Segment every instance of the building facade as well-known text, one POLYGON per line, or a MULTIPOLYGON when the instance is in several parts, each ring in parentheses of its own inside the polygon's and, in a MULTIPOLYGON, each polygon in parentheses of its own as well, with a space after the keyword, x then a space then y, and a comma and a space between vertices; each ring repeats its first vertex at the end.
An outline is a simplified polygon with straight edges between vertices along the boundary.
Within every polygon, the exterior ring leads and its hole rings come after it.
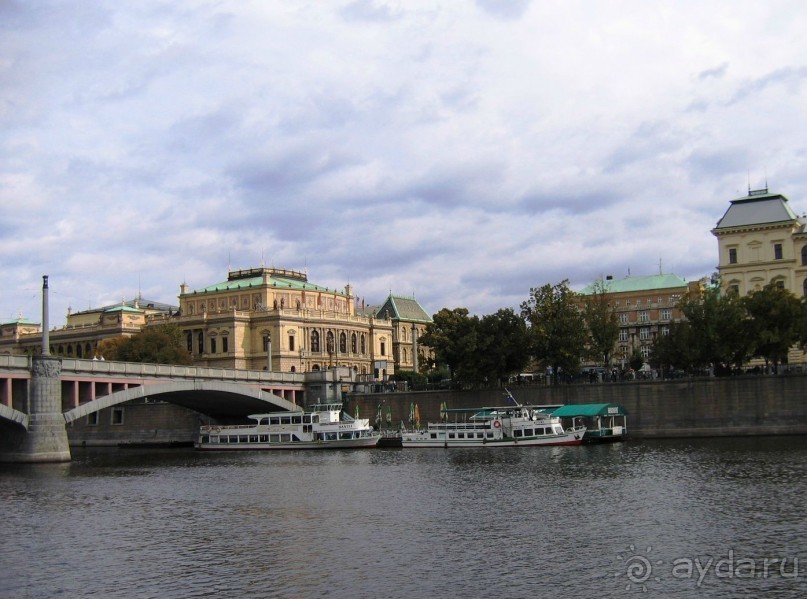
MULTIPOLYGON (((49 350, 51 355, 82 359, 91 359, 97 356, 97 349, 100 342, 120 336, 131 336, 141 332, 151 318, 157 317, 163 319, 177 313, 178 307, 137 297, 132 300, 109 306, 77 312, 68 311, 65 325, 49 330, 49 350)), ((0 324, 0 355, 38 355, 41 351, 42 329, 41 324, 22 318, 0 324)))
MULTIPOLYGON (((138 299, 112 306, 68 314, 66 324, 49 332, 49 346, 52 355, 90 359, 95 358, 99 342, 115 337, 136 335, 148 327, 171 323, 180 328, 194 365, 199 366, 296 372, 311 372, 338 366, 350 368, 360 379, 384 381, 396 372, 396 339, 404 334, 392 320, 399 314, 391 310, 380 312, 358 308, 350 284, 341 291, 309 283, 306 273, 283 269, 261 268, 230 271, 225 281, 194 290, 184 284, 180 285, 179 307, 138 299)), ((20 318, 0 325, 0 354, 37 354, 41 352, 41 324, 20 318)), ((412 359, 409 353, 401 351, 399 355, 412 359)))
POLYGON ((807 236, 804 219, 796 215, 790 207, 787 198, 781 194, 769 193, 767 189, 749 191, 748 196, 732 200, 729 207, 712 232, 718 241, 719 262, 718 269, 723 291, 732 290, 742 296, 759 289, 772 282, 800 297, 807 296, 807 236))
POLYGON ((420 345, 418 340, 425 334, 427 326, 433 321, 414 297, 404 297, 390 294, 383 304, 373 311, 382 318, 389 318, 392 322, 392 342, 393 356, 397 370, 407 370, 417 372, 423 365, 420 361, 420 356, 429 358, 434 356, 428 347, 420 345))
MULTIPOLYGON (((619 321, 619 335, 613 354, 613 365, 622 369, 627 368, 633 353, 638 352, 646 361, 650 356, 656 336, 668 334, 670 325, 681 321, 683 316, 677 305, 683 298, 698 295, 706 281, 688 282, 673 273, 642 276, 629 276, 619 280, 609 276, 601 283, 609 303, 616 313, 619 321)), ((584 288, 580 293, 584 298, 598 292, 599 281, 584 288)))
MULTIPOLYGON (((337 366, 348 367, 356 373, 384 380, 396 372, 393 357, 393 329, 391 319, 357 313, 352 287, 348 285, 342 290, 331 289, 310 283, 306 273, 283 269, 261 268, 230 271, 226 281, 192 291, 183 283, 179 297, 179 314, 169 319, 183 330, 188 351, 192 354, 194 364, 203 366, 295 372, 315 371, 337 366)), ((149 325, 159 324, 160 318, 150 319, 149 325)))

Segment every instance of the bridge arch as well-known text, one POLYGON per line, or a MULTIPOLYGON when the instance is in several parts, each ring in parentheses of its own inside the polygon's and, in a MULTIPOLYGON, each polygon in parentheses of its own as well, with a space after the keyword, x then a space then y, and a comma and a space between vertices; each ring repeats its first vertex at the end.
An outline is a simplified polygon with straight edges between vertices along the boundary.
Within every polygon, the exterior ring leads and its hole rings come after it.
POLYGON ((300 406, 276 395, 255 387, 221 381, 198 380, 193 380, 143 385, 115 392, 80 405, 64 413, 65 421, 69 423, 103 409, 133 400, 147 398, 164 401, 195 410, 213 417, 224 416, 241 416, 268 411, 288 411, 299 410, 300 406))

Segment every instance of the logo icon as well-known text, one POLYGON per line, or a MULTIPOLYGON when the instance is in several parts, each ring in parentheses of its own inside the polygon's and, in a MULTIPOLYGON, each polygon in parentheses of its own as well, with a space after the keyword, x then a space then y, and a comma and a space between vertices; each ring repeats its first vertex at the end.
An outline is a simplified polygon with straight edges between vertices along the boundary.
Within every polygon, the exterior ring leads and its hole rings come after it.
MULTIPOLYGON (((630 590, 635 586, 643 592, 647 592, 647 587, 646 583, 651 579, 657 582, 661 581, 658 576, 653 576, 653 565, 663 565, 663 560, 658 560, 653 563, 647 556, 637 552, 635 547, 632 543, 628 548, 629 556, 617 555, 617 558, 624 563, 624 570, 615 574, 616 577, 626 576, 628 581, 625 587, 626 592, 630 590)), ((646 549, 645 554, 649 554, 653 549, 649 545, 646 549)))

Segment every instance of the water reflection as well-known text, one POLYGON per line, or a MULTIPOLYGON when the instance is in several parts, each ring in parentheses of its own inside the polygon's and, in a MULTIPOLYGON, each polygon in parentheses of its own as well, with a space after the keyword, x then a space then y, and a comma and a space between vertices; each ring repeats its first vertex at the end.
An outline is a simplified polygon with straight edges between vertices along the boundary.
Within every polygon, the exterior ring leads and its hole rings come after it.
POLYGON ((672 576, 670 568, 675 559, 727 555, 804 557, 807 526, 800 505, 807 486, 807 439, 797 437, 637 442, 587 447, 405 450, 389 449, 337 452, 198 453, 191 450, 82 450, 66 465, 0 465, 0 497, 6 510, 0 560, 4 567, 0 595, 10 596, 311 597, 351 597, 369 592, 380 596, 555 597, 596 591, 602 597, 622 597, 628 585, 626 559, 645 557, 656 572, 641 584, 670 597, 759 595, 778 589, 782 597, 803 590, 807 571, 797 578, 709 578, 700 582, 672 576))

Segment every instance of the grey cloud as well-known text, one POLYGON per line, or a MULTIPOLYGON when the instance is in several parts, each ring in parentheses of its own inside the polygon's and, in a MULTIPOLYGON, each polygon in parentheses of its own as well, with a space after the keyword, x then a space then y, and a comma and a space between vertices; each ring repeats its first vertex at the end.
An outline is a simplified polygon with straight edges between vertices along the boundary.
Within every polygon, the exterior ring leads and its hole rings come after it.
POLYGON ((497 18, 504 20, 516 20, 522 17, 531 3, 531 0, 476 0, 477 6, 487 13, 497 18))
POLYGON ((735 93, 727 103, 729 106, 742 101, 750 96, 758 94, 767 88, 775 85, 782 84, 799 87, 807 77, 807 66, 800 67, 787 67, 773 71, 759 78, 744 83, 735 93))
POLYGON ((711 78, 718 79, 722 78, 726 73, 728 69, 728 62, 725 62, 720 65, 711 69, 707 69, 703 71, 698 74, 698 79, 707 79, 711 78))
POLYGON ((346 5, 339 10, 339 13, 345 21, 378 22, 387 22, 395 20, 400 17, 400 13, 392 9, 387 5, 377 0, 356 0, 346 5))

